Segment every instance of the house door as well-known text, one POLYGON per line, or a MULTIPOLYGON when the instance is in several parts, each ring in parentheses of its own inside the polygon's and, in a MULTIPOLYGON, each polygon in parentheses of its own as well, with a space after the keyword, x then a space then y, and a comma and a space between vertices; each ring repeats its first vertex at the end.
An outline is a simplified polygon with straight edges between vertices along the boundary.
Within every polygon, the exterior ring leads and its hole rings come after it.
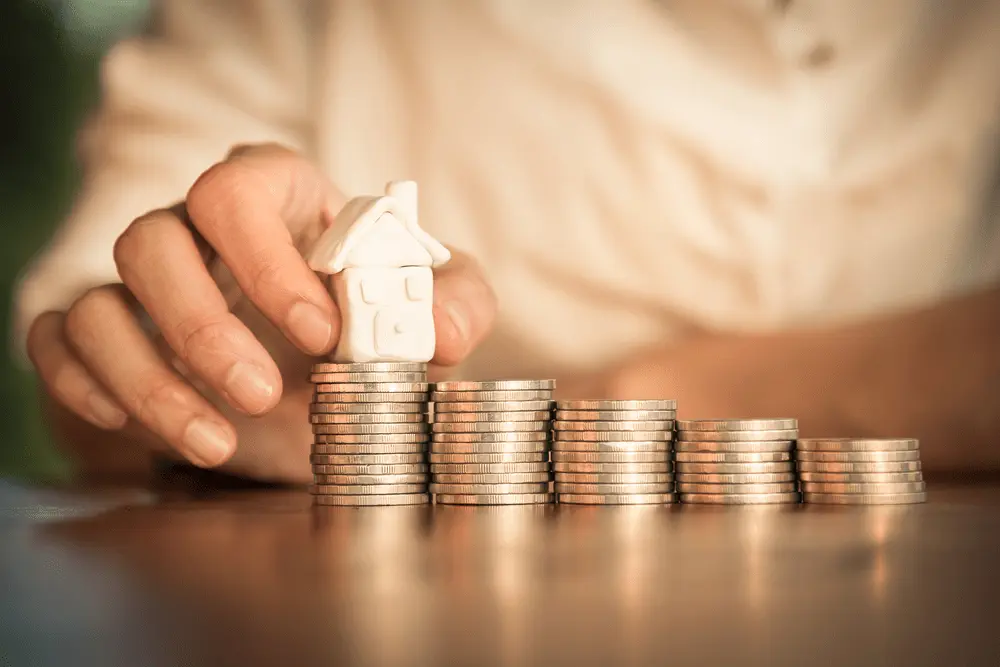
POLYGON ((429 360, 434 354, 435 337, 432 310, 423 303, 402 303, 379 307, 375 319, 375 342, 376 352, 380 357, 410 360, 429 360))

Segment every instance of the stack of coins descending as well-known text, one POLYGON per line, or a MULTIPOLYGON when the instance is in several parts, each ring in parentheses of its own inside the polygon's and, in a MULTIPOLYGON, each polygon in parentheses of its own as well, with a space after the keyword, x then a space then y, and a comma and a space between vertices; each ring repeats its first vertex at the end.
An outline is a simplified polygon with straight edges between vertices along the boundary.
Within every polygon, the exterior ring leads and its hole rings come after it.
POLYGON ((677 488, 682 503, 738 505, 783 504, 799 502, 793 455, 798 429, 796 419, 725 419, 679 421, 676 448, 677 488))
POLYGON ((919 443, 916 439, 863 439, 832 438, 828 439, 803 439, 799 441, 796 456, 805 503, 855 505, 922 503, 926 501, 926 486, 922 476, 919 443))
POLYGON ((458 381, 437 383, 431 395, 433 414, 430 466, 433 480, 431 490, 437 503, 471 505, 519 505, 551 502, 549 457, 553 380, 499 380, 495 381, 458 381))
POLYGON ((611 505, 662 504, 675 502, 674 481, 671 448, 676 412, 676 400, 567 400, 557 402, 552 456, 556 491, 560 503, 573 504, 611 505))
POLYGON ((428 390, 426 364, 411 362, 372 362, 368 363, 316 363, 312 369, 311 380, 315 385, 314 401, 309 408, 314 437, 311 459, 314 481, 310 489, 317 505, 360 506, 415 505, 429 502, 428 487, 429 477, 426 457, 429 429, 427 416, 428 390))

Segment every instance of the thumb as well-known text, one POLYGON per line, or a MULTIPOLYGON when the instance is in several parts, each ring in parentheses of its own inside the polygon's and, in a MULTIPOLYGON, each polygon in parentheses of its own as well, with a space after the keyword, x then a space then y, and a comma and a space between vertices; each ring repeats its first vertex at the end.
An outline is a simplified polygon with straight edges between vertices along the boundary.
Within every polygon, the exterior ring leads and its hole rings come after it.
POLYGON ((478 263, 467 254, 452 250, 452 260, 435 271, 433 309, 436 338, 436 349, 433 363, 446 366, 456 365, 464 360, 489 333, 494 323, 498 307, 496 296, 478 263))

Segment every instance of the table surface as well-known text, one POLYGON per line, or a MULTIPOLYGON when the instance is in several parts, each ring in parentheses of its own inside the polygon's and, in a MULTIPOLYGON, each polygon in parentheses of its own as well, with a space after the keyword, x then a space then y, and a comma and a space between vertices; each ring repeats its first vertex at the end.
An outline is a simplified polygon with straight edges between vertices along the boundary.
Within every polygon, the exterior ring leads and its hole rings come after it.
POLYGON ((193 488, 160 492, 126 490, 79 493, 27 488, 0 481, 0 665, 123 665, 547 665, 1000 665, 1000 484, 932 485, 929 504, 903 507, 837 508, 586 507, 572 506, 501 507, 313 508, 307 495, 299 490, 193 488))

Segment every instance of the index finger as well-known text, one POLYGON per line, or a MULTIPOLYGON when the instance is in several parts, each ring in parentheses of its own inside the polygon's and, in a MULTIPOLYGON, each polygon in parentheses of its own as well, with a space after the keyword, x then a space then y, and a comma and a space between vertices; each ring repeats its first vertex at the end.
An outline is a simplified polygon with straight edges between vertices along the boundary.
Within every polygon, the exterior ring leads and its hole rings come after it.
POLYGON ((308 265, 295 245, 294 231, 326 224, 343 204, 344 198, 312 164, 289 150, 275 146, 255 146, 236 150, 224 161, 207 170, 190 189, 187 199, 187 209, 193 225, 218 254, 247 296, 265 316, 305 353, 317 355, 329 352, 339 336, 339 314, 327 289, 308 265))

